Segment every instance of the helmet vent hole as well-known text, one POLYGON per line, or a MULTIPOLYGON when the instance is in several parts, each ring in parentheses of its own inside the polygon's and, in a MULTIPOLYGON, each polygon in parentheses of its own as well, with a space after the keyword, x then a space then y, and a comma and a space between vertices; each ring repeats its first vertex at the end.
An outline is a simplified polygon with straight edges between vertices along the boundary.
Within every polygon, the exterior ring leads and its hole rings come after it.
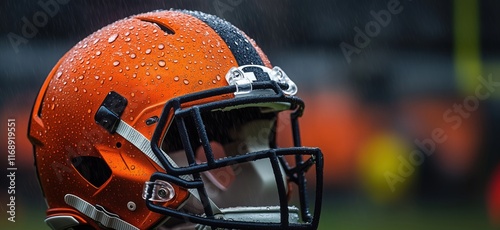
POLYGON ((117 142, 116 145, 117 148, 121 148, 122 147, 122 143, 121 142, 117 142))
POLYGON ((90 156, 79 156, 81 157, 76 157, 71 160, 72 164, 82 177, 86 179, 90 183, 96 187, 100 187, 102 185, 110 178, 111 174, 111 170, 107 163, 101 158, 90 156))
POLYGON ((153 21, 145 19, 139 19, 142 21, 148 22, 153 24, 158 27, 163 31, 168 34, 175 34, 175 32, 171 29, 166 26, 155 21, 153 21))

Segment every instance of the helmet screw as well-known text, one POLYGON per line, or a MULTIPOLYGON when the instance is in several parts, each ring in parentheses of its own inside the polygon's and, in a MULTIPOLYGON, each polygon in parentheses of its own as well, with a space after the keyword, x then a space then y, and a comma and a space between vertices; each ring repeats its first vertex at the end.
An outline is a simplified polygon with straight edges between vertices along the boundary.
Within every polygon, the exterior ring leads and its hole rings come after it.
POLYGON ((166 190, 162 188, 158 190, 158 196, 162 198, 168 197, 167 196, 169 192, 166 190))
POLYGON ((136 204, 134 202, 130 201, 127 203, 127 208, 131 211, 135 211, 136 209, 136 204))

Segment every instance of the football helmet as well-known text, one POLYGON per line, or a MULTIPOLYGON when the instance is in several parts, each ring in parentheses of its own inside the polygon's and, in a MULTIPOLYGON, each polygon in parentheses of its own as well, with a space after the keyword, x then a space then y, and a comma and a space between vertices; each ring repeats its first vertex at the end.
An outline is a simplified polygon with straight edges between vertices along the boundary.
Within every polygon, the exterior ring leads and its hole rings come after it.
POLYGON ((304 109, 304 103, 296 95, 297 87, 281 68, 273 66, 255 42, 231 24, 215 16, 193 11, 169 10, 140 14, 112 23, 82 40, 63 56, 50 73, 42 87, 32 110, 28 135, 33 145, 36 169, 48 208, 45 221, 52 229, 87 228, 124 229, 185 228, 271 229, 317 228, 321 208, 323 157, 320 149, 301 147, 298 120, 304 109), (276 135, 289 135, 295 146, 278 147, 276 135), (306 184, 306 172, 312 175, 316 187, 308 190, 306 184))

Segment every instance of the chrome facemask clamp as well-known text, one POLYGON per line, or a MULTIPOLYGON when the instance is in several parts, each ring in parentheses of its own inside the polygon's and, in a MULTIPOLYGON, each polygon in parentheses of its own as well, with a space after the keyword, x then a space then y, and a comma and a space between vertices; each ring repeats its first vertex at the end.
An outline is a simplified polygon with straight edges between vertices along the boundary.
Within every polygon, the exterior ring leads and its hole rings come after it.
POLYGON ((152 194, 150 198, 148 200, 155 202, 167 202, 173 199, 175 195, 175 191, 173 187, 170 183, 160 180, 156 180, 155 182, 147 181, 144 186, 143 189, 142 198, 146 200, 149 195, 148 191, 151 186, 152 188, 152 194))
POLYGON ((241 95, 248 94, 252 92, 252 82, 267 81, 275 81, 275 82, 288 85, 288 88, 283 90, 284 93, 288 95, 295 95, 298 90, 297 86, 280 67, 275 67, 271 69, 267 67, 258 65, 245 65, 238 67, 234 67, 229 70, 225 77, 229 85, 234 85, 237 87, 235 95, 241 95))

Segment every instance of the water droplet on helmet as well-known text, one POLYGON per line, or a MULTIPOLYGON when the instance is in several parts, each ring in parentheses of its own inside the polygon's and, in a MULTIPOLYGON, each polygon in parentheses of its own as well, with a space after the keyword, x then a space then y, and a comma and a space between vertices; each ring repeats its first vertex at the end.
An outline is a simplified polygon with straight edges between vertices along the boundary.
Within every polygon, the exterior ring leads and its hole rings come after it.
POLYGON ((136 54, 132 53, 131 55, 130 53, 130 57, 133 59, 137 58, 136 57, 136 54))
POLYGON ((159 80, 162 78, 160 77, 162 76, 158 75, 155 77, 159 80))
POLYGON ((117 39, 118 35, 119 34, 115 34, 111 35, 108 39, 108 42, 111 43, 115 41, 117 39))
POLYGON ((150 54, 151 53, 151 49, 147 49, 145 52, 146 54, 150 54))
POLYGON ((98 56, 102 55, 101 54, 101 51, 97 51, 96 54, 98 56))
POLYGON ((186 79, 184 79, 183 82, 186 86, 187 85, 189 84, 189 81, 186 79))
POLYGON ((81 74, 78 78, 79 80, 83 80, 84 78, 83 74, 82 76, 81 74))
POLYGON ((185 49, 184 46, 181 46, 180 49, 183 50, 185 49))
POLYGON ((87 112, 90 114, 92 112, 91 108, 90 110, 89 108, 87 112))
POLYGON ((121 63, 118 61, 114 61, 113 64, 113 66, 117 66, 121 63))
POLYGON ((60 70, 56 75, 56 79, 58 79, 62 76, 62 72, 60 70))
POLYGON ((99 80, 100 77, 96 75, 95 78, 97 80, 99 80))
POLYGON ((202 85, 203 83, 202 79, 201 81, 200 79, 198 82, 199 85, 202 85))
POLYGON ((110 82, 113 78, 111 75, 109 78, 109 80, 110 82))
POLYGON ((160 60, 158 63, 158 64, 160 67, 164 67, 166 64, 167 63, 163 60, 160 60))
POLYGON ((131 96, 134 97, 135 95, 134 91, 133 93, 132 91, 131 96))
POLYGON ((177 76, 175 76, 174 79, 174 81, 177 81, 175 82, 179 81, 179 77, 177 76))
POLYGON ((217 81, 220 81, 221 79, 220 75, 217 75, 216 77, 217 81))
POLYGON ((163 48, 164 50, 164 45, 163 44, 159 44, 158 47, 158 49, 162 50, 163 48))
POLYGON ((77 92, 78 90, 77 86, 76 88, 75 86, 74 91, 77 92))

